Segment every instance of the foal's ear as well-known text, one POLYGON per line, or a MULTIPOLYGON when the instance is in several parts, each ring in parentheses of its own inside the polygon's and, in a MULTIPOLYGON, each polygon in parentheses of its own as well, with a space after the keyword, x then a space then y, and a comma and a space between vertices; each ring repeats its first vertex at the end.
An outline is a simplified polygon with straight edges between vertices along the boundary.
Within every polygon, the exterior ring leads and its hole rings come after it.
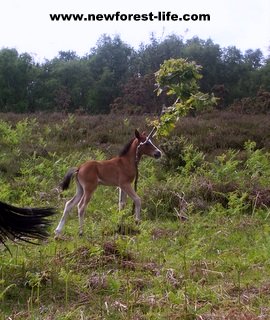
POLYGON ((135 131, 135 136, 139 141, 141 137, 141 136, 138 130, 136 128, 135 131))

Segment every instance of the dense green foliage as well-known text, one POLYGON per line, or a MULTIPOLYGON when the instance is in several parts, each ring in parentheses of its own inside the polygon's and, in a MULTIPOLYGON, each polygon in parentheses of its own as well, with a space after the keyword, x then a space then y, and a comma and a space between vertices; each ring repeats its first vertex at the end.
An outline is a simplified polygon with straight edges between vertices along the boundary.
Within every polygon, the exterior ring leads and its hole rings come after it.
POLYGON ((165 90, 167 96, 174 96, 175 100, 171 106, 163 109, 162 113, 157 121, 152 123, 156 126, 158 135, 168 135, 174 129, 176 124, 180 117, 183 117, 189 114, 204 110, 216 104, 216 99, 213 95, 210 96, 199 91, 199 85, 198 81, 202 78, 200 71, 202 67, 193 62, 189 62, 185 59, 169 59, 162 64, 159 70, 155 73, 157 85, 157 94, 160 95, 165 90))
POLYGON ((37 64, 28 53, 19 54, 15 49, 4 48, 0 50, 0 111, 28 112, 43 111, 66 111, 71 112, 79 110, 92 114, 109 113, 112 107, 116 111, 152 113, 158 111, 167 98, 162 97, 158 99, 153 92, 155 88, 155 80, 153 75, 164 61, 171 58, 182 58, 194 61, 203 67, 202 76, 200 87, 204 93, 214 92, 221 98, 219 108, 224 107, 235 99, 255 95, 259 89, 270 91, 270 60, 264 58, 260 50, 248 50, 244 53, 235 47, 222 48, 209 39, 205 41, 196 37, 185 41, 180 37, 172 35, 161 41, 152 36, 149 44, 143 44, 136 50, 121 40, 119 36, 111 37, 103 35, 89 53, 82 57, 78 57, 75 52, 69 51, 65 52, 60 51, 56 58, 37 64))
MULTIPOLYGON (((146 158, 140 164, 139 191, 143 205, 141 225, 136 226, 131 215, 131 204, 120 214, 117 209, 117 196, 115 188, 98 188, 87 211, 85 235, 82 239, 77 236, 78 226, 76 215, 70 218, 66 226, 64 241, 56 241, 52 238, 38 246, 27 244, 8 243, 12 255, 0 246, 0 318, 17 320, 43 319, 65 320, 72 319, 172 319, 231 319, 270 319, 270 274, 269 181, 270 177, 269 130, 269 119, 263 115, 242 115, 220 111, 193 117, 183 118, 171 135, 159 142, 164 152, 164 157, 159 161, 146 158)), ((33 115, 25 119, 21 114, 1 114, 0 131, 0 174, 1 200, 15 204, 29 206, 53 205, 59 209, 59 218, 65 202, 73 194, 74 189, 59 193, 58 186, 68 168, 90 158, 102 159, 116 153, 134 134, 134 129, 139 123, 141 130, 145 129, 145 119, 141 117, 66 115, 61 114, 33 115)))

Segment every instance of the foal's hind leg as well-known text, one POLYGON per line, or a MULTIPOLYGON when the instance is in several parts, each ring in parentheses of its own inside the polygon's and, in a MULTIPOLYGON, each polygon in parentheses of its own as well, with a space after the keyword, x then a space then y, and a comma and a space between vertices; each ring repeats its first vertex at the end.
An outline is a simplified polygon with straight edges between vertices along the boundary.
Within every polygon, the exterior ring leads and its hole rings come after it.
POLYGON ((97 186, 97 184, 95 184, 90 187, 86 188, 85 187, 84 193, 78 205, 78 209, 79 227, 79 236, 82 236, 83 234, 83 228, 85 212, 88 204, 91 198, 91 197, 97 186))
POLYGON ((55 228, 55 233, 56 237, 59 236, 64 226, 69 213, 74 206, 78 204, 81 199, 83 195, 83 190, 78 181, 77 183, 77 191, 74 197, 70 200, 66 202, 64 211, 60 221, 56 229, 55 228))

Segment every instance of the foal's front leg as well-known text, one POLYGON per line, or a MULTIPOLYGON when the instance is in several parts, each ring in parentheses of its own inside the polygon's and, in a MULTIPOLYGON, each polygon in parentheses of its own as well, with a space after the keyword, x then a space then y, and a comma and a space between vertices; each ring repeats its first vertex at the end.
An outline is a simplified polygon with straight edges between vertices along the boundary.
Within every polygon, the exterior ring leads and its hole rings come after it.
POLYGON ((119 189, 119 211, 123 210, 126 204, 127 194, 128 193, 124 192, 120 187, 119 189))
POLYGON ((141 200, 140 198, 134 190, 130 184, 125 184, 127 185, 122 186, 122 188, 121 188, 133 201, 135 205, 135 221, 138 222, 140 221, 141 202, 141 200))

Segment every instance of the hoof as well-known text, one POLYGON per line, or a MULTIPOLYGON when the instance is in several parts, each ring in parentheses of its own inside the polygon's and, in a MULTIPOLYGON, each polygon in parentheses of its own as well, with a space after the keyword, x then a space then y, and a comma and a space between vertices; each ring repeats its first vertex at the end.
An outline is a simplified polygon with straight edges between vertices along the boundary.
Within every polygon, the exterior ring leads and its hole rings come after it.
POLYGON ((55 230, 54 233, 55 234, 54 239, 57 240, 61 239, 61 233, 59 231, 55 230))
POLYGON ((59 234, 55 234, 54 239, 55 241, 56 239, 56 241, 61 239, 60 235, 59 234))

